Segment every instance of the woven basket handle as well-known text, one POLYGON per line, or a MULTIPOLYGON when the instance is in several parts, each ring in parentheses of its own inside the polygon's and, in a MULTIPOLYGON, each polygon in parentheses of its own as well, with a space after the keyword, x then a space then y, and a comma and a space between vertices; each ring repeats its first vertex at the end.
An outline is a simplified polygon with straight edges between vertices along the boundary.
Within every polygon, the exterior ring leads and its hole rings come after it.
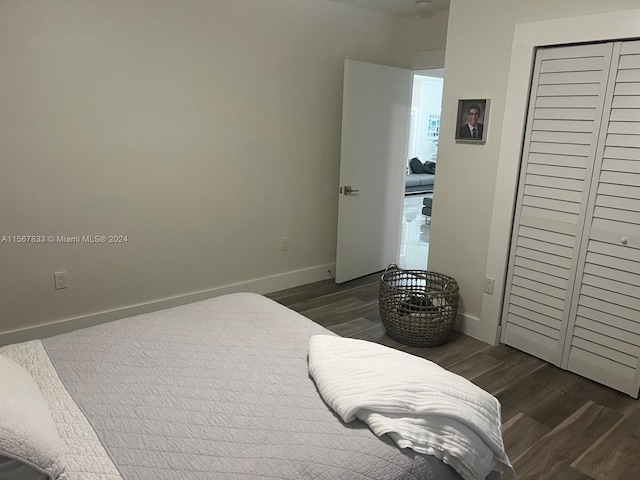
POLYGON ((403 270, 396 264, 389 264, 386 268, 384 272, 385 274, 389 272, 389 270, 403 270))

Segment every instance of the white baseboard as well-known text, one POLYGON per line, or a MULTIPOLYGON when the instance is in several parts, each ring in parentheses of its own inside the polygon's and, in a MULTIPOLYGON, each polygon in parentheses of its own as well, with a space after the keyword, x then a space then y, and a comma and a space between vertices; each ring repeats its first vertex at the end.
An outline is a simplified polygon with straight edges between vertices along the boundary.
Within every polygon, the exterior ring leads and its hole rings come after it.
POLYGON ((28 328, 0 333, 0 346, 15 343, 57 335, 81 328, 85 328, 107 322, 207 299, 225 294, 241 292, 250 292, 264 294, 295 287, 331 278, 328 270, 335 271, 335 264, 328 264, 255 279, 239 283, 167 298, 160 300, 63 320, 28 328))
POLYGON ((460 332, 477 339, 480 339, 480 319, 472 316, 458 313, 456 321, 454 325, 454 329, 460 332))

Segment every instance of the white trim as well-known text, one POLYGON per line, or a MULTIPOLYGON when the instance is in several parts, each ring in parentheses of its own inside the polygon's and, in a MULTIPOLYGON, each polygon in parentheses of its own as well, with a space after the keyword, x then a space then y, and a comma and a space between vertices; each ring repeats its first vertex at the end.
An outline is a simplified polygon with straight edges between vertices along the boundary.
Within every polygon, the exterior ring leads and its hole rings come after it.
POLYGON ((635 38, 640 37, 640 9, 550 20, 516 25, 511 56, 497 174, 485 276, 494 278, 496 282, 494 295, 483 294, 480 319, 479 338, 488 343, 497 344, 499 339, 498 335, 508 258, 522 143, 524 133, 530 80, 532 74, 535 49, 541 46, 635 38))
POLYGON ((29 328, 0 333, 0 346, 42 338, 96 325, 107 322, 207 299, 225 294, 241 292, 250 292, 262 294, 274 292, 331 278, 329 270, 335 271, 335 264, 328 264, 255 279, 249 281, 181 295, 147 303, 71 318, 29 328))
POLYGON ((464 314, 459 313, 455 322, 454 327, 455 330, 465 334, 474 338, 479 338, 480 323, 480 319, 464 314))

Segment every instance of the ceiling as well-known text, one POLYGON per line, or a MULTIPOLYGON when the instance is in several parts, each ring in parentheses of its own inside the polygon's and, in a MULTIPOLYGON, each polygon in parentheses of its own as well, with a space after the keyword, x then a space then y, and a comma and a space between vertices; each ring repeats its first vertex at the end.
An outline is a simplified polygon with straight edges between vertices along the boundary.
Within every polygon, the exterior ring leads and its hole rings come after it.
POLYGON ((335 2, 376 11, 400 17, 419 15, 439 10, 449 10, 449 0, 433 0, 430 6, 426 7, 422 7, 415 4, 415 0, 330 0, 335 2))

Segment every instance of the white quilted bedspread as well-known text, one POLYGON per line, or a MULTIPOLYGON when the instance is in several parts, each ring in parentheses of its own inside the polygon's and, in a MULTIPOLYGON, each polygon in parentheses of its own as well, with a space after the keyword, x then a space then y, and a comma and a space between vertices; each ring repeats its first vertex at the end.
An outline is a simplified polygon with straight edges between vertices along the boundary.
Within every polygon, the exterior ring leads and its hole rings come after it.
POLYGON ((458 473, 435 457, 399 449, 388 436, 376 437, 363 422, 343 423, 321 398, 308 372, 307 349, 311 335, 332 333, 291 310, 256 294, 235 294, 133 317, 34 342, 6 347, 1 351, 29 369, 46 397, 62 439, 67 446, 68 474, 71 480, 245 480, 268 479, 299 480, 460 480, 458 473))

